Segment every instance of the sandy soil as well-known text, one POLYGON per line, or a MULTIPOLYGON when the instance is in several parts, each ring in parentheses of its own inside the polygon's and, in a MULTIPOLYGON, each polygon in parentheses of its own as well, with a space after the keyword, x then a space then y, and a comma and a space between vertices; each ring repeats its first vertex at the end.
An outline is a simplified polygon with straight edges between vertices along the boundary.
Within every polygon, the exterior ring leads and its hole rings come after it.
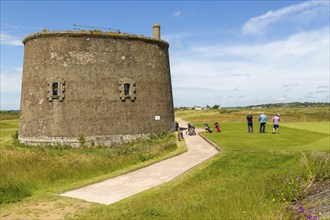
POLYGON ((12 206, 6 207, 6 209, 1 209, 0 220, 11 219, 63 219, 68 216, 69 216, 82 209, 90 208, 91 203, 74 199, 60 197, 58 196, 54 196, 47 198, 42 198, 35 200, 28 200, 12 206))

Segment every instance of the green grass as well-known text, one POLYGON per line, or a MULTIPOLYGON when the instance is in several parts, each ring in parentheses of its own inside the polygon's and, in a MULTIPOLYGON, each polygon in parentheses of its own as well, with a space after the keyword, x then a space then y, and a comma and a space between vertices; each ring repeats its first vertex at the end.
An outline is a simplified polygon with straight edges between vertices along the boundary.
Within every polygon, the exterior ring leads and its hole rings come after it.
MULTIPOLYGON (((262 110, 270 116, 278 111, 281 115, 280 135, 271 134, 272 125, 268 123, 265 134, 258 134, 258 124, 255 122, 255 133, 247 134, 246 113, 252 109, 195 111, 177 111, 176 116, 201 127, 205 121, 213 126, 214 121, 220 122, 223 133, 204 133, 204 135, 222 148, 221 153, 170 182, 110 205, 93 204, 88 208, 80 209, 67 218, 78 219, 290 219, 292 214, 285 207, 304 196, 301 187, 306 187, 311 181, 329 178, 329 107, 301 109, 280 108, 252 110, 255 120, 262 110)), ((159 137, 147 142, 138 142, 133 145, 125 145, 120 148, 86 148, 72 149, 64 147, 50 148, 24 147, 11 145, 10 139, 17 129, 18 120, 1 121, 0 164, 1 171, 0 188, 0 198, 5 202, 11 201, 15 203, 1 205, 2 212, 7 214, 20 209, 29 203, 47 201, 46 192, 58 192, 82 186, 130 171, 184 151, 182 146, 177 148, 173 145, 175 139, 169 135, 159 137)))
MULTIPOLYGON (((257 124, 254 125, 254 133, 247 133, 247 125, 240 123, 234 123, 223 123, 221 127, 222 129, 222 133, 205 133, 204 136, 212 140, 219 146, 227 150, 263 151, 269 150, 272 151, 292 151, 311 150, 308 146, 313 143, 330 137, 323 133, 312 131, 308 131, 300 129, 296 129, 287 127, 286 124, 281 124, 280 129, 280 134, 272 134, 272 125, 267 122, 266 133, 259 133, 259 125, 257 124), (231 146, 228 150, 226 146, 231 146)), ((330 150, 326 144, 314 150, 330 150)), ((324 123, 320 123, 320 127, 322 127, 324 123)), ((320 128, 315 130, 321 130, 320 128)), ((314 123, 315 125, 318 123, 314 123)))
POLYGON ((253 109, 249 108, 235 109, 226 109, 216 110, 212 109, 208 110, 177 110, 175 113, 177 118, 181 118, 192 123, 215 122, 217 121, 221 123, 224 122, 246 122, 246 116, 250 111, 254 117, 254 121, 257 123, 259 115, 263 112, 271 119, 275 113, 280 113, 282 122, 329 122, 330 118, 330 107, 306 108, 271 108, 253 109))
POLYGON ((282 125, 286 127, 293 128, 303 130, 312 131, 321 133, 328 134, 330 133, 330 123, 329 121, 327 122, 308 122, 290 123, 285 123, 282 125))
POLYGON ((0 147, 5 145, 6 144, 11 143, 12 139, 12 134, 13 136, 18 129, 18 123, 19 123, 18 119, 12 119, 10 120, 0 120, 0 147))
POLYGON ((0 186, 0 204, 13 202, 17 202, 27 197, 42 194, 49 191, 60 191, 81 186, 127 172, 153 163, 162 159, 182 153, 186 149, 183 145, 178 148, 175 135, 165 133, 154 135, 148 140, 141 139, 129 144, 124 144, 113 147, 87 147, 73 148, 61 145, 44 147, 33 147, 12 143, 12 135, 16 132, 18 124, 18 120, 1 120, 1 127, 0 168, 1 173, 0 186))
MULTIPOLYGON (((324 142, 317 147, 311 148, 312 144, 329 137, 325 134, 281 126, 281 134, 271 134, 271 124, 267 128, 268 133, 262 134, 257 133, 247 134, 245 123, 222 123, 223 133, 204 133, 204 135, 223 149, 221 153, 197 168, 185 174, 173 182, 167 183, 161 186, 109 206, 95 205, 84 213, 81 213, 72 218, 81 219, 213 219, 288 219, 292 215, 287 211, 286 206, 303 196, 302 186, 306 187, 313 178, 323 179, 328 178, 330 170, 326 168, 319 170, 319 162, 326 162, 325 158, 329 158, 329 144, 324 142)), ((326 164, 330 167, 329 160, 326 164)), ((316 125, 316 130, 320 129, 316 125)))

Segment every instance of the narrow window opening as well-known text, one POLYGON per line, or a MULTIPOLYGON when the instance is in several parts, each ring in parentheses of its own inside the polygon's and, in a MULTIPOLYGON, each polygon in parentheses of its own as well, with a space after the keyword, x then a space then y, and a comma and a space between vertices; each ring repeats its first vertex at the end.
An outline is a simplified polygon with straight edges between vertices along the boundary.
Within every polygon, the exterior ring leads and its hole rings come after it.
POLYGON ((53 99, 57 99, 62 102, 65 97, 65 81, 62 79, 58 77, 56 78, 51 80, 47 82, 48 87, 47 91, 48 93, 47 98, 51 103, 53 99))
POLYGON ((54 82, 53 84, 52 82, 52 96, 59 96, 59 83, 58 82, 54 82))
POLYGON ((124 95, 127 96, 129 95, 130 89, 130 84, 129 83, 125 83, 124 86, 124 95))
POLYGON ((132 100, 130 101, 135 101, 136 97, 136 83, 132 79, 126 78, 122 78, 124 79, 120 79, 119 84, 119 95, 120 99, 124 102, 128 99, 132 100))

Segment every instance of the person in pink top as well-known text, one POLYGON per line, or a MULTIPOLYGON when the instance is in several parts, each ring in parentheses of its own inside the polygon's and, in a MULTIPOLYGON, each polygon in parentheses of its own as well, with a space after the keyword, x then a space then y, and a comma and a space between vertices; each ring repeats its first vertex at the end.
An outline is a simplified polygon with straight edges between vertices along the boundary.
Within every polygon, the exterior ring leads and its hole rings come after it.
POLYGON ((273 118, 273 134, 277 134, 275 133, 279 134, 279 125, 280 119, 279 114, 275 114, 275 116, 273 118))

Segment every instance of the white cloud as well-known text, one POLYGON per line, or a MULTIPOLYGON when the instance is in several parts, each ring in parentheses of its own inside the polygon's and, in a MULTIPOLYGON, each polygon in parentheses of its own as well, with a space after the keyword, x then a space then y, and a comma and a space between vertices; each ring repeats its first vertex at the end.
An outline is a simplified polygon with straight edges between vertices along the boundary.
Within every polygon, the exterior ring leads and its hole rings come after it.
POLYGON ((19 46, 23 46, 22 39, 19 38, 11 35, 9 35, 5 33, 0 33, 0 39, 1 45, 6 45, 19 46))
POLYGON ((290 60, 291 57, 296 61, 298 57, 303 58, 312 54, 311 58, 315 58, 318 60, 322 60, 327 61, 329 57, 329 53, 326 48, 329 48, 329 27, 324 27, 326 28, 319 29, 315 31, 303 32, 289 36, 287 39, 275 41, 267 43, 250 45, 252 44, 242 44, 231 46, 218 44, 218 45, 201 46, 193 48, 194 52, 202 55, 208 57, 232 57, 244 57, 248 60, 253 60, 266 61, 270 59, 274 61, 285 58, 290 60))
POLYGON ((21 90, 22 71, 22 68, 15 68, 15 70, 9 71, 5 71, 1 70, 1 89, 0 87, 1 94, 7 93, 13 93, 20 94, 21 90))
POLYGON ((174 45, 174 47, 178 48, 182 48, 184 46, 184 42, 188 40, 190 40, 196 38, 200 39, 201 38, 206 35, 204 34, 206 33, 191 33, 185 32, 187 33, 181 32, 180 33, 168 34, 166 34, 162 35, 162 39, 170 43, 171 47, 174 45))
POLYGON ((269 26, 279 22, 285 22, 285 24, 291 22, 303 24, 309 20, 313 20, 314 18, 319 16, 323 14, 328 21, 329 17, 329 1, 308 1, 293 5, 274 11, 270 11, 260 16, 252 18, 245 23, 241 31, 246 34, 263 34, 269 26))
POLYGON ((175 11, 173 13, 174 18, 175 17, 180 17, 182 12, 179 10, 175 11))
POLYGON ((184 53, 173 54, 171 58, 171 70, 173 78, 174 97, 175 105, 185 105, 180 103, 192 103, 198 105, 207 105, 220 104, 224 106, 231 106, 255 104, 268 103, 268 102, 311 101, 312 97, 308 92, 313 92, 314 101, 321 101, 325 100, 324 93, 314 93, 319 85, 327 86, 323 82, 329 82, 329 32, 327 27, 308 32, 303 32, 290 36, 286 39, 265 43, 261 43, 253 45, 247 44, 224 45, 218 44, 202 44, 194 43, 195 46, 186 47, 184 53), (195 88, 191 90, 176 90, 176 88, 188 88, 195 88), (185 99, 176 97, 186 97, 185 99))

